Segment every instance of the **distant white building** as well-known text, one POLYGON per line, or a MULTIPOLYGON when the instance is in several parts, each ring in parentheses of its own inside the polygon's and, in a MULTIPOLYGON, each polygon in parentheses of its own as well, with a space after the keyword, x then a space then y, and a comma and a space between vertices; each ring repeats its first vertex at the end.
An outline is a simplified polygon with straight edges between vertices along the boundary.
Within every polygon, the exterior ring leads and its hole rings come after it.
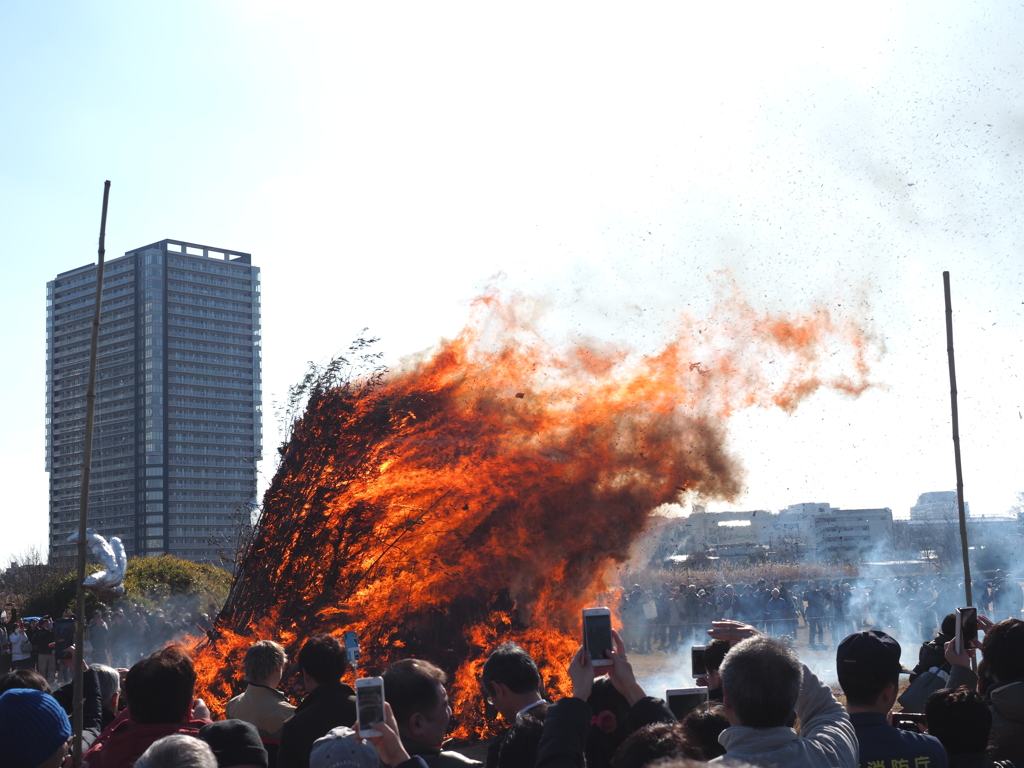
MULTIPOLYGON (((918 498, 916 505, 910 508, 910 517, 912 521, 931 522, 949 522, 959 518, 957 496, 956 491, 923 492, 918 498)), ((970 515, 969 503, 964 502, 965 514, 970 515)))
POLYGON ((815 558, 823 561, 838 558, 860 561, 873 557, 889 557, 893 550, 893 519, 891 508, 871 509, 841 509, 828 507, 813 515, 811 521, 815 558))
POLYGON ((763 542, 760 531, 762 522, 772 514, 766 510, 709 513, 696 504, 694 510, 687 519, 687 531, 690 547, 700 550, 713 550, 721 556, 745 556, 755 552, 763 542))
POLYGON ((741 556, 766 548, 785 559, 826 561, 838 557, 859 560, 873 555, 886 556, 891 554, 893 538, 892 512, 890 508, 870 509, 838 509, 827 503, 802 503, 792 505, 776 513, 764 510, 707 513, 702 507, 695 507, 694 511, 686 520, 686 538, 689 549, 713 550, 721 556, 741 556))

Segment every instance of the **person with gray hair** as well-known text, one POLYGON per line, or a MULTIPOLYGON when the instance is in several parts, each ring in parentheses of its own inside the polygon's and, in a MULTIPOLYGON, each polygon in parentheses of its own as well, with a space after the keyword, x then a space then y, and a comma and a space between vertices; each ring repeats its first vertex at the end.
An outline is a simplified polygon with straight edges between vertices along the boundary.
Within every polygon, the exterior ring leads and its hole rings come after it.
POLYGON ((261 737, 273 745, 280 740, 284 722, 294 714, 296 708, 277 690, 287 661, 285 650, 280 644, 269 640, 260 640, 247 649, 244 660, 244 675, 248 685, 243 693, 229 700, 226 706, 226 717, 248 722, 256 726, 261 737))
POLYGON ((765 766, 804 766, 811 768, 856 768, 858 764, 858 740, 849 717, 828 686, 823 683, 800 661, 789 647, 763 635, 752 626, 733 621, 716 621, 709 633, 715 639, 722 638, 734 644, 720 666, 725 714, 731 725, 718 736, 727 753, 712 760, 710 764, 765 766), (800 722, 800 735, 787 725, 794 711, 800 722))
POLYGON ((217 768, 218 764, 215 756, 209 745, 195 737, 181 734, 174 734, 159 739, 151 744, 135 763, 135 768, 217 768))
POLYGON ((120 691, 120 675, 117 670, 105 665, 97 664, 91 664, 88 669, 94 670, 97 674, 103 710, 102 715, 102 727, 106 728, 117 716, 120 691))

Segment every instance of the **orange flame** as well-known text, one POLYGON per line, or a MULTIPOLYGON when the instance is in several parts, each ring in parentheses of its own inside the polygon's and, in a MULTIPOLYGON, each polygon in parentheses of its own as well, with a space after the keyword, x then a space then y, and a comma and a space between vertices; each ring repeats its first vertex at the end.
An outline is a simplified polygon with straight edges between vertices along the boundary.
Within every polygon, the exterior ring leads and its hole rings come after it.
POLYGON ((612 566, 623 561, 655 508, 688 492, 706 499, 734 500, 742 490, 741 467, 724 447, 726 421, 737 409, 771 405, 790 411, 821 386, 856 396, 867 388, 872 339, 856 325, 837 321, 825 308, 798 318, 758 313, 734 291, 707 322, 682 317, 675 337, 653 356, 579 345, 565 352, 544 341, 521 314, 522 301, 491 292, 477 299, 473 319, 457 338, 442 343, 430 357, 373 385, 358 381, 314 388, 269 491, 256 538, 240 569, 218 626, 222 639, 197 651, 201 689, 216 714, 240 687, 238 675, 245 646, 262 637, 277 638, 295 654, 304 638, 318 631, 358 630, 363 646, 363 667, 373 674, 400 656, 419 654, 454 672, 452 695, 461 738, 488 734, 477 678, 486 653, 503 640, 519 641, 538 661, 551 694, 568 689, 564 664, 578 644, 580 610, 604 590, 612 566))

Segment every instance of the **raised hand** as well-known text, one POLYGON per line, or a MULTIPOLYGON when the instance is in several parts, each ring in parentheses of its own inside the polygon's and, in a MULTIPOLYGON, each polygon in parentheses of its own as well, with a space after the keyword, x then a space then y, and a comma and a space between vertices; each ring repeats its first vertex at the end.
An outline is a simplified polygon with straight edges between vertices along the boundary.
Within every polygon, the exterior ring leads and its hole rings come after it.
POLYGON ((202 699, 197 698, 193 700, 192 715, 193 719, 197 720, 206 719, 212 719, 210 710, 202 699))
POLYGON ((732 645, 750 637, 754 637, 762 633, 751 625, 742 622, 730 620, 712 621, 712 628, 708 632, 712 639, 723 639, 728 641, 732 645))
POLYGON ((568 673, 573 685, 573 697, 582 699, 586 701, 589 697, 593 687, 595 672, 590 653, 581 645, 569 663, 568 673))
POLYGON ((945 657, 952 665, 961 666, 969 669, 971 666, 972 651, 965 647, 957 654, 955 648, 955 640, 950 640, 944 644, 944 653, 945 657))
POLYGON ((607 668, 609 676, 614 686, 627 700, 631 707, 647 695, 636 680, 632 667, 628 660, 624 643, 618 633, 613 630, 612 635, 615 649, 609 651, 608 656, 613 662, 611 667, 607 668))
POLYGON ((377 752, 382 763, 389 766, 396 766, 410 759, 409 755, 405 749, 399 736, 397 723, 389 703, 385 702, 384 707, 385 721, 372 724, 372 728, 380 733, 381 736, 365 739, 371 743, 377 752))

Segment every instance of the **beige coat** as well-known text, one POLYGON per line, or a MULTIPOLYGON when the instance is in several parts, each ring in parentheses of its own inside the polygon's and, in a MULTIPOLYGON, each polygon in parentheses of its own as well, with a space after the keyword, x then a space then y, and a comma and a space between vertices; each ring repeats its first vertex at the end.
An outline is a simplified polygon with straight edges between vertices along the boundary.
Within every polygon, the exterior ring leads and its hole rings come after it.
POLYGON ((250 683, 244 693, 231 699, 226 706, 226 713, 228 718, 243 720, 256 726, 261 737, 273 741, 279 741, 284 722, 290 718, 295 711, 295 707, 289 703, 284 695, 276 690, 250 683))

